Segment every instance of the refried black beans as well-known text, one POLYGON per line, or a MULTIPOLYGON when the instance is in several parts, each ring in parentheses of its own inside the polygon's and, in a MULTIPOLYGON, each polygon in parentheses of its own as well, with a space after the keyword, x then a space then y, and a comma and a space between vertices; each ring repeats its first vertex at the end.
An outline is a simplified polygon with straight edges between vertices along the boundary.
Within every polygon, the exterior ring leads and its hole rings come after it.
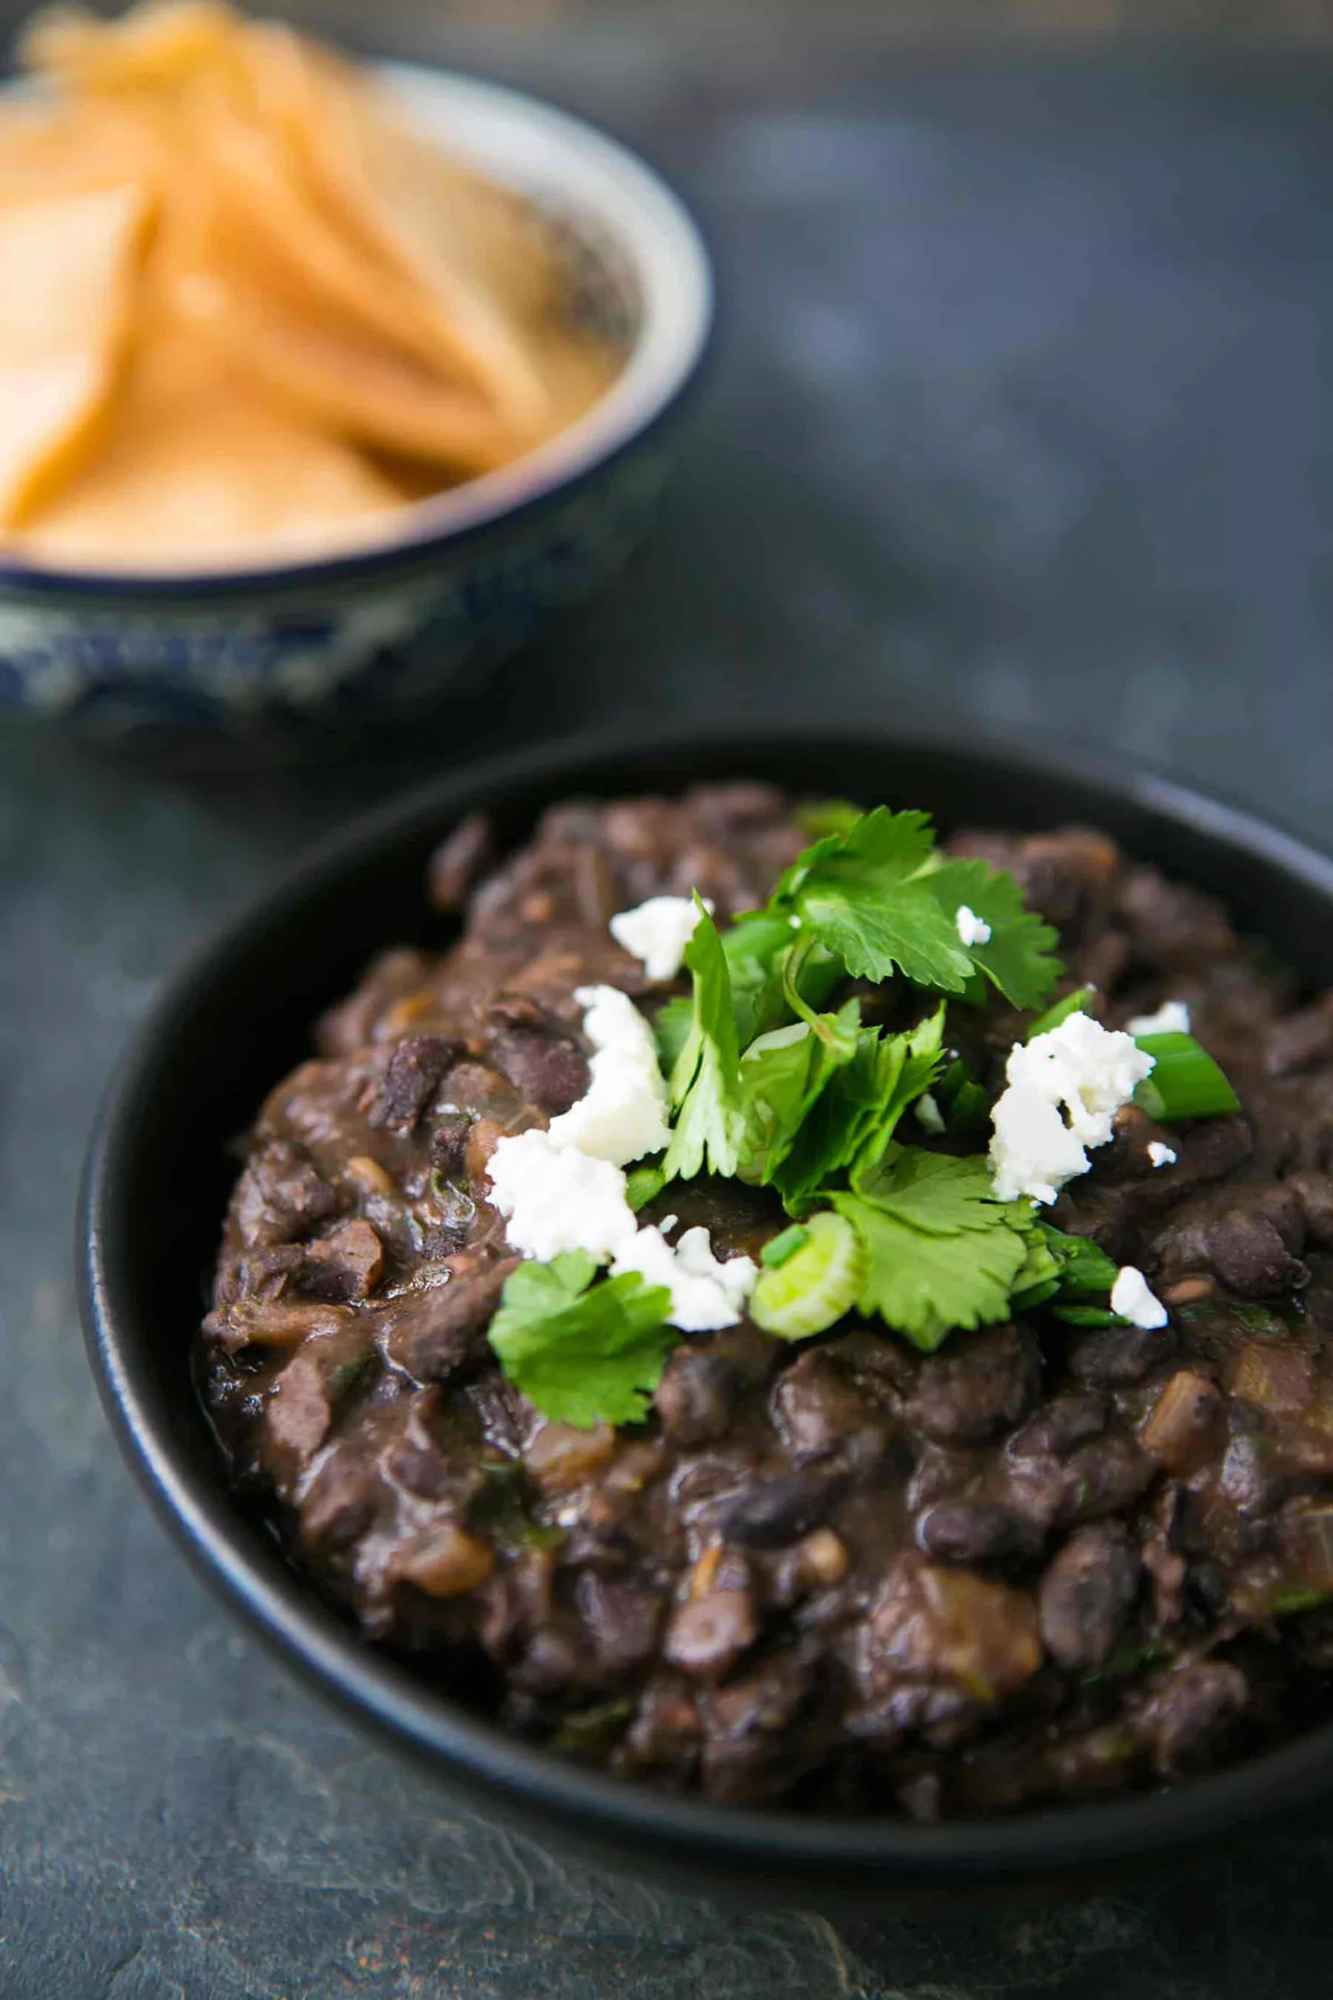
MULTIPOLYGON (((440 956, 391 950, 317 1029, 318 1054, 278 1085, 259 1115, 231 1205, 201 1352, 206 1399, 243 1490, 274 1509, 291 1558, 316 1588, 432 1682, 523 1734, 628 1775, 722 1800, 937 1818, 1155 1784, 1240 1758, 1324 1715, 1333 1655, 1333 1117, 1333 994, 1310 1002, 1263 951, 1237 939, 1223 907, 1081 828, 1031 837, 966 833, 948 845, 1009 870, 1061 935, 1068 985, 1095 982, 1110 1027, 1178 998, 1239 1093, 1245 1113, 1161 1129, 1132 1104, 1050 1219, 1140 1268, 1171 1313, 1167 1329, 1062 1326, 1047 1316, 954 1333, 933 1356, 854 1316, 802 1346, 742 1324, 679 1341, 642 1426, 581 1430, 545 1420, 501 1375, 486 1332, 515 1259, 487 1193, 486 1165, 498 1138, 548 1123, 588 1086, 578 987, 602 981, 651 1012, 689 979, 657 986, 607 932, 611 916, 656 894, 702 892, 723 919, 760 903, 806 842, 787 798, 754 784, 657 799, 557 806, 524 851, 496 863, 484 823, 466 822, 434 859, 431 900, 465 917, 462 940, 440 956), (1179 1156, 1155 1168, 1153 1141, 1179 1156)), ((769 1192, 717 1181, 670 1187, 640 1217, 706 1224, 718 1254, 758 1251, 787 1221, 769 1192)), ((997 995, 985 1009, 950 1007, 946 1035, 995 1095, 1021 1021, 997 995)))

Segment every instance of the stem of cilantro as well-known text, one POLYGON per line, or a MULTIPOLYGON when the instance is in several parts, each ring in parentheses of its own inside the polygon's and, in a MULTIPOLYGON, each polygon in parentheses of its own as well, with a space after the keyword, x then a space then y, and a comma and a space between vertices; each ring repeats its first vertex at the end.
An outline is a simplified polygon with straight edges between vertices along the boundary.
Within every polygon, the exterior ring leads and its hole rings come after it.
POLYGON ((836 1038, 832 1029, 805 1001, 799 992, 798 983, 799 975, 817 942, 811 934, 802 934, 788 951, 783 968, 782 981, 784 998, 795 1013, 817 1035, 828 1044, 832 1045, 836 1038))

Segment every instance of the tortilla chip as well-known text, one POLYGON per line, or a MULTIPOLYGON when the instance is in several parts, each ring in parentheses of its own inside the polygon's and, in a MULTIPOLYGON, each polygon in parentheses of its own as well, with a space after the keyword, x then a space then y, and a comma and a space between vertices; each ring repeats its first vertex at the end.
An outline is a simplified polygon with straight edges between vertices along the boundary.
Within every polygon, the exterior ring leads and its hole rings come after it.
POLYGON ((31 19, 19 40, 19 55, 25 69, 48 76, 75 94, 147 89, 168 91, 203 72, 242 71, 241 40, 247 29, 241 14, 218 0, 148 0, 117 20, 106 20, 79 6, 57 6, 42 10, 31 19))
POLYGON ((109 103, 62 105, 38 101, 18 103, 0 115, 0 206, 10 206, 137 183, 154 186, 163 165, 156 132, 142 120, 126 114, 122 107, 109 103))
POLYGON ((455 478, 475 475, 510 461, 533 441, 516 435, 474 391, 444 380, 403 356, 332 322, 283 310, 271 296, 265 299, 216 277, 201 274, 179 286, 175 306, 189 326, 283 404, 337 434, 378 449, 437 464, 455 478))
POLYGON ((565 328, 550 235, 526 205, 399 126, 389 103, 347 63, 281 26, 251 23, 220 0, 156 0, 111 23, 76 9, 37 17, 22 47, 46 94, 0 109, 0 534, 48 561, 211 566, 345 544, 386 512, 518 458, 575 419, 605 389, 619 358, 565 328))
MULTIPOLYGON (((284 29, 270 25, 254 30, 249 47, 256 100, 283 130, 328 213, 373 253, 382 267, 408 280, 426 302, 437 343, 437 364, 479 384, 501 415, 523 430, 542 426, 547 414, 546 390, 526 343, 480 262, 452 264, 437 239, 419 228, 407 206, 407 190, 416 184, 402 161, 415 156, 372 92, 344 65, 284 29)), ((506 210, 512 219, 516 206, 509 196, 506 210)))
POLYGON ((102 453, 18 539, 24 554, 56 564, 136 567, 203 566, 286 555, 311 555, 347 544, 350 530, 369 525, 403 505, 399 487, 352 449, 276 409, 208 351, 184 338, 163 336, 136 366, 102 453))
POLYGON ((0 525, 12 525, 39 504, 42 496, 70 474, 94 446, 126 354, 131 331, 135 278, 147 240, 153 205, 144 188, 129 186, 0 209, 0 295, 6 306, 0 317, 0 525))
POLYGON ((442 345, 427 301, 397 274, 376 269, 359 245, 338 231, 315 204, 273 135, 222 103, 214 103, 194 123, 195 178, 208 176, 214 207, 212 260, 237 265, 268 291, 282 293, 291 304, 344 321, 431 368, 440 365, 442 345))

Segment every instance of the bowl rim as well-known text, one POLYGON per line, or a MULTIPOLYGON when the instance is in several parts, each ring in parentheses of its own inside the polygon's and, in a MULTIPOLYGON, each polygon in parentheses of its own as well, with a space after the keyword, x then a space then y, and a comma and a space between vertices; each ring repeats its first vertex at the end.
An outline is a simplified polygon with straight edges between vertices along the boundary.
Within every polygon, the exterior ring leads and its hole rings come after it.
MULTIPOLYGON (((547 501, 577 492, 593 477, 654 437, 696 382, 710 347, 716 312, 716 275, 702 226, 682 196, 646 157, 594 120, 532 92, 443 65, 372 57, 365 66, 383 81, 417 130, 451 132, 461 157, 477 159, 494 148, 495 174, 522 184, 518 164, 543 163, 533 182, 578 192, 583 210, 631 267, 642 294, 644 318, 619 375, 575 423, 512 463, 402 508, 385 528, 356 537, 342 552, 277 561, 147 569, 66 566, 0 552, 0 592, 67 600, 97 598, 125 604, 216 598, 346 582, 378 571, 413 566, 523 519, 547 501)), ((0 82, 0 93, 22 92, 28 85, 0 82)))
POLYGON ((885 1819, 841 1819, 719 1805, 591 1770, 504 1731, 418 1681, 335 1616, 280 1559, 258 1555, 245 1517, 153 1415, 149 1349, 136 1345, 135 1308, 118 1281, 112 1229, 127 1154, 151 1092, 156 1055, 224 967, 346 870, 528 786, 578 788, 580 773, 615 762, 633 783, 636 765, 703 753, 744 775, 748 756, 831 757, 852 747, 999 767, 1019 783, 1055 779, 1165 818, 1286 874, 1301 889, 1333 906, 1333 858, 1291 831, 1153 769, 1071 751, 1060 744, 979 732, 932 733, 771 728, 760 734, 734 720, 682 730, 608 729, 503 753, 400 794, 313 847, 217 929, 169 980, 131 1040, 105 1091, 90 1141, 79 1200, 75 1251, 83 1332, 99 1393, 122 1451, 158 1516, 196 1569, 267 1646, 321 1695, 380 1736, 538 1819, 572 1821, 591 1837, 770 1881, 817 1877, 828 1884, 960 1885, 985 1879, 1064 1875, 1209 1839, 1313 1800, 1333 1787, 1333 1719, 1285 1746, 1177 1787, 1003 1817, 959 1819, 932 1826, 885 1819))

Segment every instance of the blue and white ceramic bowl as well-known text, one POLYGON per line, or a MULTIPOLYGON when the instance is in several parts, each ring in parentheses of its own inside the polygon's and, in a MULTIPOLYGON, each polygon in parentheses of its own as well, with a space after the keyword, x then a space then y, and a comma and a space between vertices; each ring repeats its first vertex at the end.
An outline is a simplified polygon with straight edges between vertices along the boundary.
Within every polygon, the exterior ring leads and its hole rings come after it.
POLYGON ((570 114, 500 86, 414 65, 391 64, 380 72, 412 124, 527 200, 553 235, 566 276, 568 309, 625 343, 626 365, 605 395, 572 427, 520 461, 411 507, 344 554, 317 560, 202 572, 87 572, 0 560, 0 699, 40 713, 75 717, 105 735, 158 726, 232 730, 416 707, 526 641, 550 611, 584 600, 616 568, 648 526, 672 454, 673 422, 709 342, 712 276, 699 231, 677 197, 649 167, 615 141, 570 114))

